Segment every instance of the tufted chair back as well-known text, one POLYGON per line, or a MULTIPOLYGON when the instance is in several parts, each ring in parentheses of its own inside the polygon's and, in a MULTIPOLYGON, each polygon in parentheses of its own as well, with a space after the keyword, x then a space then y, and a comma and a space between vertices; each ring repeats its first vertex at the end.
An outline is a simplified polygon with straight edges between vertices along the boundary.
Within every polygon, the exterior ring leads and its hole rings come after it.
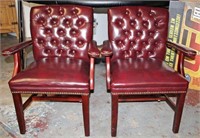
POLYGON ((90 25, 93 21, 92 8, 81 6, 77 6, 55 5, 53 6, 47 6, 33 7, 31 10, 31 32, 33 43, 33 51, 35 60, 45 57, 61 57, 80 58, 87 61, 89 58, 87 53, 88 46, 92 39, 93 30, 93 26, 90 25))
POLYGON ((167 38, 168 22, 168 9, 164 10, 159 8, 153 7, 147 7, 137 6, 133 7, 126 6, 118 7, 109 9, 108 14, 108 19, 109 39, 112 46, 113 51, 113 55, 111 61, 119 58, 125 59, 123 58, 157 58, 163 60, 165 56, 166 50, 166 46, 165 46, 167 38))

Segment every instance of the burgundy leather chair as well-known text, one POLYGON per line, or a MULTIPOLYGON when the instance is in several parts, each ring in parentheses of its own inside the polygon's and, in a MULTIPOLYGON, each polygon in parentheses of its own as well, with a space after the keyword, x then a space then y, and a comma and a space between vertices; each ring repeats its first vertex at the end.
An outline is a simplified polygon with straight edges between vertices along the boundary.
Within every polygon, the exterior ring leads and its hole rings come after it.
POLYGON ((154 7, 130 6, 125 6, 123 7, 113 7, 108 10, 108 24, 109 40, 104 42, 101 54, 106 57, 106 73, 107 89, 111 92, 112 102, 112 126, 111 130, 112 136, 116 136, 117 129, 118 107, 119 102, 149 101, 166 101, 172 108, 175 111, 173 127, 173 132, 177 133, 179 129, 184 102, 188 87, 188 82, 184 77, 184 57, 195 58, 196 52, 188 48, 167 41, 168 25, 168 10, 154 7), (166 51, 166 47, 177 49, 176 50, 179 55, 177 71, 169 67, 164 61, 166 51), (169 98, 171 97, 177 97, 176 104, 169 98))
POLYGON ((30 25, 32 40, 26 41, 4 50, 2 54, 6 56, 10 55, 14 55, 14 67, 13 76, 9 83, 10 88, 13 98, 19 126, 21 135, 25 133, 25 128, 24 109, 34 100, 60 101, 73 102, 82 102, 84 125, 85 135, 90 136, 89 119, 89 100, 90 92, 94 90, 94 58, 99 56, 100 53, 96 46, 96 42, 93 41, 93 12, 92 8, 83 6, 67 5, 57 6, 59 5, 53 5, 51 6, 44 6, 32 7, 30 15, 30 25), (35 61, 29 65, 23 72, 20 68, 20 51, 31 45, 33 46, 33 53, 35 61), (22 102, 21 94, 32 94, 26 102, 22 102))

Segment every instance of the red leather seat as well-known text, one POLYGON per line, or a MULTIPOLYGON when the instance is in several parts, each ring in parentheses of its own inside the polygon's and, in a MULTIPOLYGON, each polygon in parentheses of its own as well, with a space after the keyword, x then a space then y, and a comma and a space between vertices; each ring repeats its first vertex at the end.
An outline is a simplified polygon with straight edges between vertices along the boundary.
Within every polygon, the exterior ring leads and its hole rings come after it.
POLYGON ((30 25, 32 40, 29 40, 16 45, 3 51, 3 55, 14 55, 14 67, 13 76, 9 83, 10 88, 12 93, 16 111, 20 131, 23 135, 26 131, 25 126, 24 109, 34 100, 60 101, 77 102, 81 102, 83 107, 83 112, 85 135, 90 136, 89 119, 89 100, 90 92, 94 90, 94 58, 98 57, 100 53, 96 46, 96 42, 92 41, 93 33, 93 10, 89 7, 73 5, 53 5, 51 6, 39 6, 31 8, 30 19, 30 25), (21 70, 21 62, 20 55, 22 50, 31 45, 33 46, 33 53, 35 61, 29 65, 25 70, 21 70), (26 102, 22 102, 21 94, 32 94, 26 102))
POLYGON ((184 57, 195 58, 196 52, 186 47, 175 44, 171 42, 167 42, 168 26, 168 10, 163 8, 139 6, 122 6, 120 7, 113 7, 108 10, 108 24, 109 40, 105 41, 101 50, 101 54, 106 57, 106 72, 107 90, 111 93, 112 101, 112 116, 111 135, 116 137, 117 129, 118 107, 119 102, 149 101, 166 101, 172 108, 175 112, 173 128, 174 133, 178 133, 183 108, 185 97, 188 87, 189 82, 184 77, 184 57), (164 61, 166 50, 167 47, 176 49, 177 54, 179 54, 179 58, 177 67, 177 71, 169 67, 164 61), (177 97, 176 104, 169 98, 171 97, 177 97))
POLYGON ((111 85, 111 89, 112 93, 121 94, 119 93, 126 94, 141 94, 156 93, 165 94, 169 92, 172 93, 176 93, 176 91, 181 91, 185 92, 187 89, 188 81, 182 76, 175 71, 164 63, 164 61, 162 61, 154 59, 147 59, 139 58, 135 59, 129 58, 131 59, 127 59, 115 60, 117 61, 111 63, 111 70, 112 74, 111 85))

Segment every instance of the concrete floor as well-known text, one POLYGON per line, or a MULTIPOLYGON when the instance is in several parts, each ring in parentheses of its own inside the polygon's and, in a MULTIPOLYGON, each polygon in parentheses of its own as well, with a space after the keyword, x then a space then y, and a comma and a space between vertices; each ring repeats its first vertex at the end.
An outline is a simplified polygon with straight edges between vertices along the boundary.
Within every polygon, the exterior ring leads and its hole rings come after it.
MULTIPOLYGON (((25 111, 25 115, 27 130, 26 134, 20 135, 14 109, 11 94, 7 82, 11 77, 13 65, 13 61, 12 57, 1 57, 0 73, 1 71, 0 81, 0 138, 83 138, 84 136, 82 113, 81 104, 77 103, 46 102, 35 102, 25 111)), ((172 133, 173 112, 169 106, 164 102, 134 103, 121 103, 119 106, 118 132, 117 137, 120 138, 162 138, 200 138, 200 132, 200 92, 189 90, 186 101, 179 133, 177 134, 172 133)), ((111 119, 111 105, 110 94, 106 93, 105 76, 105 70, 104 63, 96 64, 95 88, 95 92, 91 94, 90 101, 90 128, 91 138, 110 138, 111 128, 110 129, 111 119)), ((10 36, 1 36, 1 47, 2 49, 12 44, 17 42, 17 38, 10 36)), ((33 57, 29 56, 27 62, 31 61, 33 57)))

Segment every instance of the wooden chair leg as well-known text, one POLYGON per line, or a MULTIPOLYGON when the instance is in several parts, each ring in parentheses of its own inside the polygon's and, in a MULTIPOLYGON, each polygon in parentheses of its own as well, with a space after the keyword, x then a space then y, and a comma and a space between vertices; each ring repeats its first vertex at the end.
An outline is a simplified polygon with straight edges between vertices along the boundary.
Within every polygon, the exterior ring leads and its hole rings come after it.
POLYGON ((186 94, 184 93, 179 95, 178 95, 176 103, 176 107, 174 117, 173 127, 173 131, 174 133, 178 133, 181 120, 183 110, 185 98, 186 94))
POLYGON ((112 95, 112 113, 111 117, 112 115, 111 129, 111 135, 112 137, 116 137, 117 131, 117 127, 118 113, 118 95, 112 95))
POLYGON ((21 134, 25 134, 26 130, 25 123, 24 115, 23 106, 21 94, 12 94, 15 107, 17 118, 20 131, 21 134))
POLYGON ((82 102, 83 116, 84 126, 85 136, 90 136, 90 127, 89 112, 89 95, 83 95, 82 98, 82 102))

